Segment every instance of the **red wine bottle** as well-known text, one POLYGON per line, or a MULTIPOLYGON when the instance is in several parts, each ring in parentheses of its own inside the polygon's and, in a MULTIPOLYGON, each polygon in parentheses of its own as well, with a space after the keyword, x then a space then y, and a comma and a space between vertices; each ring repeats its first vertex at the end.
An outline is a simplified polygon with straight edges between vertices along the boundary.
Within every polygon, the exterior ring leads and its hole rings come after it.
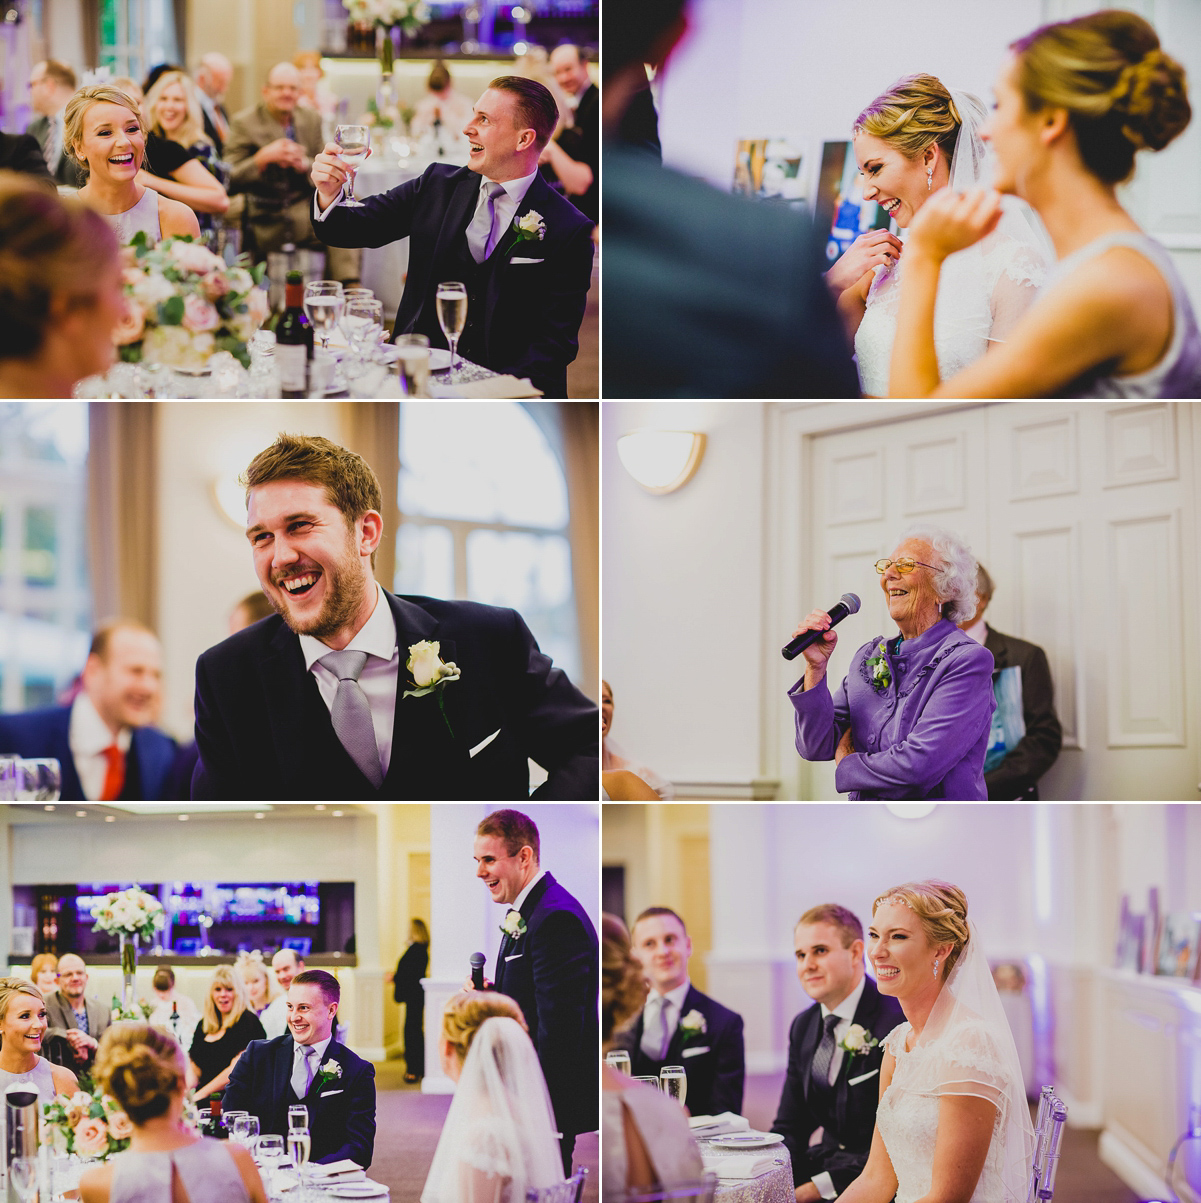
POLYGON ((276 340, 275 359, 279 371, 281 395, 286 398, 303 398, 309 395, 309 370, 314 347, 313 327, 303 308, 304 294, 303 274, 298 271, 288 271, 286 278, 285 309, 276 326, 276 340))

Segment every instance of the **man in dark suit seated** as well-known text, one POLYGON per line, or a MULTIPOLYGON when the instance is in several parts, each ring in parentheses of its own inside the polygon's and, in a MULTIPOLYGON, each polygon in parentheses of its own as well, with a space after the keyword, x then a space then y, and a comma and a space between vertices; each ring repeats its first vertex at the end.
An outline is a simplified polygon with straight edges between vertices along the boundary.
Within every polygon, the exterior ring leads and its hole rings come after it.
MULTIPOLYGON (((1022 717, 1026 732, 995 764, 990 735, 990 750, 985 762, 985 779, 989 800, 1039 800, 1038 781, 1055 763, 1062 746, 1062 729, 1054 708, 1054 690, 1048 660, 1042 648, 1028 641, 996 631, 983 620, 994 591, 993 581, 982 564, 978 564, 976 613, 959 627, 994 654, 993 682, 995 691, 1003 671, 1017 667, 1020 686, 1022 717)), ((998 693, 998 713, 994 714, 994 723, 1000 719, 1001 697, 998 693)))
POLYGON ((693 987, 687 970, 693 947, 682 918, 668 907, 648 907, 635 921, 631 933, 631 952, 640 960, 651 988, 646 1004, 623 1043, 630 1053, 634 1076, 658 1075, 664 1064, 683 1065, 687 1076, 686 1104, 692 1115, 741 1113, 745 1076, 743 1018, 693 987))
POLYGON ((56 183, 49 171, 41 148, 36 138, 31 134, 18 135, 0 132, 0 170, 10 170, 29 175, 43 182, 51 189, 56 189, 56 183))
POLYGON ((550 663, 516 611, 468 602, 394 596, 377 585, 371 568, 383 533, 380 483, 363 459, 322 437, 282 435, 247 468, 248 538, 262 589, 278 612, 204 652, 197 662, 195 715, 199 760, 193 778, 194 799, 528 799, 530 757, 548 771, 537 798, 584 800, 598 796, 599 760, 597 709, 550 663))
POLYGON ((82 676, 82 688, 70 705, 0 717, 0 752, 14 752, 26 758, 56 757, 62 766, 61 797, 64 801, 169 800, 178 796, 174 773, 177 749, 174 739, 151 725, 161 706, 161 649, 155 634, 137 621, 121 619, 103 625, 95 632, 82 676))
POLYGON ((40 146, 47 168, 58 184, 78 187, 81 181, 78 163, 65 147, 64 126, 64 109, 77 88, 77 78, 72 68, 65 63, 55 60, 43 60, 32 67, 29 82, 31 108, 37 115, 30 123, 26 131, 36 139, 40 146))
POLYGON ((288 1135, 288 1107, 303 1103, 308 1109, 311 1163, 329 1163, 350 1159, 366 1169, 372 1162, 376 1126, 375 1068, 342 1044, 333 1036, 341 990, 336 978, 325 970, 308 970, 294 977, 287 996, 288 1032, 272 1040, 251 1042, 234 1066, 222 1103, 224 1110, 243 1109, 259 1117, 261 1134, 288 1135))
POLYGON ((570 1176, 576 1136, 598 1128, 599 1048, 599 945, 595 929, 583 906, 540 866, 540 839, 536 824, 526 815, 513 809, 495 811, 479 823, 473 851, 478 877, 485 882, 493 901, 509 907, 500 927, 504 933, 497 959, 495 990, 512 998, 520 1007, 539 1058, 561 1137, 561 1152, 565 1176, 570 1176))
POLYGON ((772 1131, 782 1134, 791 1156, 797 1203, 836 1198, 864 1169, 872 1139, 879 1093, 879 1072, 883 1056, 882 1039, 905 1019, 897 1000, 880 994, 874 981, 865 975, 863 927, 852 911, 838 904, 822 904, 803 913, 794 932, 797 973, 804 991, 817 1003, 797 1016, 790 1027, 787 1073, 772 1131))
POLYGON ((567 367, 578 353, 578 334, 590 285, 593 255, 592 223, 538 175, 539 155, 554 131, 559 111, 549 91, 538 82, 514 76, 495 78, 477 102, 474 115, 463 131, 471 147, 468 167, 434 164, 419 177, 351 208, 338 203, 348 172, 332 142, 315 158, 311 178, 316 187, 312 228, 331 247, 378 247, 411 235, 407 278, 392 335, 414 332, 428 336, 434 346, 447 347, 436 313, 436 287, 443 281, 465 282, 468 294, 467 316, 458 349, 465 358, 498 372, 527 378, 548 397, 566 398, 567 367))

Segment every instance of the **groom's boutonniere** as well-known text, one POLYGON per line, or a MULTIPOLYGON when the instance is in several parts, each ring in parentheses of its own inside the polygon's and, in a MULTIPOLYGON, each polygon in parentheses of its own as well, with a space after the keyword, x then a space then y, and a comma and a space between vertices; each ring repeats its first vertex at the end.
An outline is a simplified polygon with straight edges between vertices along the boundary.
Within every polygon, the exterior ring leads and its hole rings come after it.
POLYGON ((313 1088, 319 1088, 329 1082, 339 1079, 342 1075, 342 1068, 340 1064, 331 1058, 326 1061, 320 1068, 314 1079, 313 1088))
POLYGON ((684 1043, 698 1039, 707 1032, 707 1022, 704 1015, 694 1008, 680 1019, 679 1025, 683 1038, 684 1043))
POLYGON ((879 1045, 879 1041, 865 1028, 858 1024, 852 1024, 843 1038, 839 1043, 839 1047, 852 1056, 865 1054, 879 1045))
POLYGON ((881 641, 875 654, 867 659, 866 663, 869 669, 873 686, 878 692, 882 692, 888 688, 891 683, 891 673, 886 657, 885 643, 881 641))
POLYGON ((411 676, 410 684, 414 687, 403 691, 402 698, 423 696, 430 693, 435 694, 444 720, 453 739, 453 731, 446 716, 442 692, 446 685, 461 678, 461 671, 454 662, 443 662, 440 658, 440 642, 423 640, 409 647, 409 656, 406 662, 406 667, 411 676))
POLYGON ((540 241, 544 239, 546 231, 545 219, 536 211, 531 210, 523 216, 515 218, 513 225, 516 234, 514 246, 524 241, 540 241))
POLYGON ((516 940, 526 933, 527 928, 524 920, 518 911, 510 909, 499 926, 502 933, 516 940))

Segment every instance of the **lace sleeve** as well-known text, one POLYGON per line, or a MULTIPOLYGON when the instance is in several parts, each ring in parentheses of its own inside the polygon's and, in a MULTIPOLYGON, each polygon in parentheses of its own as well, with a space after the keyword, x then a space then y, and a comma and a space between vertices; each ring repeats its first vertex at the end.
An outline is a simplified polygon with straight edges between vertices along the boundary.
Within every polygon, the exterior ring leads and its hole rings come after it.
POLYGON ((909 1022, 903 1022, 895 1027, 884 1039, 882 1043, 886 1052, 897 1058, 899 1052, 903 1051, 905 1042, 911 1028, 909 1022))
POLYGON ((508 1178, 512 1176, 509 1153, 502 1124, 492 1117, 481 1117, 474 1123, 470 1138, 462 1151, 462 1158, 466 1167, 486 1175, 508 1178))
POLYGON ((1047 268, 1045 260, 1037 248, 1008 237, 1003 237, 985 255, 985 267, 992 285, 990 299, 992 320, 989 336, 989 342, 1005 341, 1016 324, 1035 301, 1046 279, 1047 268))

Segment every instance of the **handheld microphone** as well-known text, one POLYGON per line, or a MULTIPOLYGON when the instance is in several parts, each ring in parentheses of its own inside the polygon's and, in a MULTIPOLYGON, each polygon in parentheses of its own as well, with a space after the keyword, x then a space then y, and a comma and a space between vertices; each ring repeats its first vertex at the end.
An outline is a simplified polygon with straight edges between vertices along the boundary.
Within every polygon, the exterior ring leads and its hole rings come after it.
MULTIPOLYGON (((858 596, 852 593, 846 593, 828 612, 832 628, 850 614, 858 612, 861 604, 858 596)), ((782 648, 782 656, 787 660, 792 660, 806 648, 823 636, 826 632, 810 630, 801 633, 782 648)))
POLYGON ((485 957, 483 953, 476 952, 470 955, 471 973, 471 979, 474 989, 483 991, 484 987, 484 977, 483 970, 485 962, 485 957))

